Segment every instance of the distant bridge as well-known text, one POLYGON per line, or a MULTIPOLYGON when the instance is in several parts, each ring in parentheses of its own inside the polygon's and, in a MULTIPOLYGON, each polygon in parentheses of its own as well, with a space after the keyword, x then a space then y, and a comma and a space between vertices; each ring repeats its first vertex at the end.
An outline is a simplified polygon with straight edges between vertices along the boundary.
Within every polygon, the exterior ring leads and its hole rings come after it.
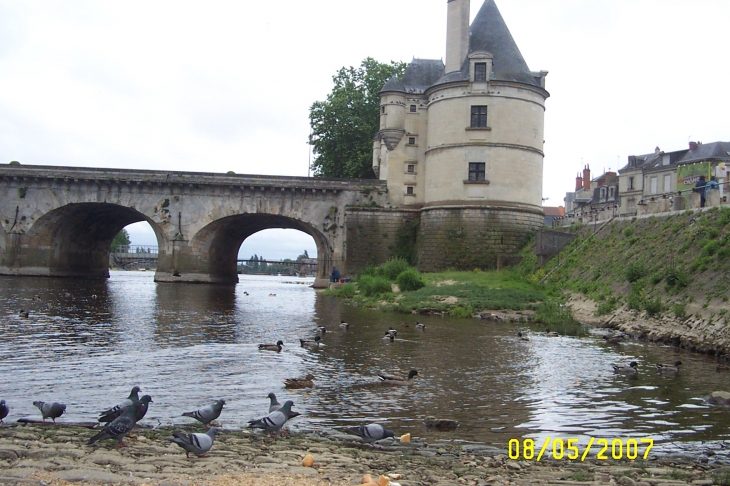
POLYGON ((69 277, 108 277, 110 247, 114 236, 127 225, 141 221, 149 222, 158 240, 156 282, 237 283, 237 253, 244 240, 253 234, 268 228, 289 228, 302 231, 312 236, 317 246, 317 276, 314 286, 327 287, 332 267, 336 265, 345 274, 347 267, 345 213, 353 208, 387 207, 386 183, 376 180, 335 179, 226 174, 0 164, 0 274, 69 277))

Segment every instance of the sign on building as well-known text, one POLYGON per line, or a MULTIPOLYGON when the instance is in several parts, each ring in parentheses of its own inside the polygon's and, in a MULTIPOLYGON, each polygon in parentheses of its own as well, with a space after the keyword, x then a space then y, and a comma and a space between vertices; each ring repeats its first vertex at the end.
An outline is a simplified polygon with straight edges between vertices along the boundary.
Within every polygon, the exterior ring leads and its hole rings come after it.
POLYGON ((694 187, 699 180, 699 176, 705 176, 706 181, 710 179, 711 164, 708 162, 702 162, 698 163, 681 165, 677 167, 677 191, 687 191, 694 187))

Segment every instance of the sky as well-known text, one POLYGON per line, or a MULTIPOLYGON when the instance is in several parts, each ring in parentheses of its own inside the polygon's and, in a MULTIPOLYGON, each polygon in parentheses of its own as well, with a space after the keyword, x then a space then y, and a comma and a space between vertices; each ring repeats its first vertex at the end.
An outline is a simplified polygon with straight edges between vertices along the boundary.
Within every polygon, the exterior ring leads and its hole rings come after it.
MULTIPOLYGON (((447 0, 346 0, 212 1, 0 0, 0 162, 18 161, 23 164, 195 171, 307 176, 309 163, 309 106, 331 92, 333 75, 343 66, 356 66, 368 56, 382 62, 444 58, 447 0)), ((531 71, 548 70, 545 125, 543 204, 557 207, 575 186, 575 176, 588 164, 594 176, 625 166, 628 155, 684 149, 690 141, 729 141, 730 93, 726 86, 730 76, 729 0, 496 0, 499 9, 531 71)), ((269 230, 247 238, 239 254, 247 257, 255 253, 271 259, 295 257, 304 250, 317 254, 313 239, 295 230, 269 230)), ((156 244, 149 225, 143 223, 128 227, 133 244, 156 244)), ((477 14, 483 0, 471 0, 471 19, 477 14)))

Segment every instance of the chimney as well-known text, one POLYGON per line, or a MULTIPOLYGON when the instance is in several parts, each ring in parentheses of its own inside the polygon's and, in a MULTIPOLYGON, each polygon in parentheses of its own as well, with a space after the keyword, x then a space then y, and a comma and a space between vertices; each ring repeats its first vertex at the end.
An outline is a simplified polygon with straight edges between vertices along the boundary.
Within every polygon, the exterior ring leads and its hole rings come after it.
POLYGON ((447 73, 460 70, 463 62, 468 53, 469 43, 469 32, 470 0, 447 0, 448 9, 447 24, 447 38, 445 64, 445 72, 447 73))
POLYGON ((576 179, 575 191, 578 192, 582 187, 583 184, 581 175, 579 174, 577 174, 576 179))
POLYGON ((658 155, 661 151, 659 147, 657 145, 655 148, 655 155, 658 155))
POLYGON ((692 150, 696 149, 697 147, 697 142, 691 141, 689 143, 689 149, 692 150))
POLYGON ((584 166, 583 175, 583 186, 586 191, 589 191, 591 187, 590 186, 590 172, 589 165, 584 166))

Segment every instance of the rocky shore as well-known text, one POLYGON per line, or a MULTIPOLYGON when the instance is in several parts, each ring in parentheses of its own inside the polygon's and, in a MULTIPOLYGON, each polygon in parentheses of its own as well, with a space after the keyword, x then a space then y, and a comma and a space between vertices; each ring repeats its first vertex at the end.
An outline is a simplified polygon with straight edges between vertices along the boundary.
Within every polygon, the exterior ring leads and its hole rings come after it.
POLYGON ((96 432, 85 425, 50 424, 0 425, 0 484, 61 485, 78 482, 121 485, 266 485, 289 486, 324 484, 341 485, 360 485, 364 474, 370 474, 374 479, 391 480, 391 486, 465 486, 554 484, 569 485, 594 484, 616 484, 624 486, 654 486, 730 484, 730 469, 721 464, 727 463, 727 454, 722 449, 695 456, 653 454, 647 460, 625 461, 560 461, 544 458, 540 461, 510 460, 506 451, 485 446, 428 444, 415 437, 409 444, 390 439, 382 442, 379 450, 336 432, 316 434, 284 434, 273 439, 265 434, 226 429, 220 433, 207 457, 187 457, 181 448, 166 439, 172 437, 172 429, 139 429, 127 437, 126 446, 120 449, 115 441, 105 441, 99 445, 87 446, 86 441, 96 432), (303 467, 302 461, 309 454, 314 460, 312 467, 303 467))

